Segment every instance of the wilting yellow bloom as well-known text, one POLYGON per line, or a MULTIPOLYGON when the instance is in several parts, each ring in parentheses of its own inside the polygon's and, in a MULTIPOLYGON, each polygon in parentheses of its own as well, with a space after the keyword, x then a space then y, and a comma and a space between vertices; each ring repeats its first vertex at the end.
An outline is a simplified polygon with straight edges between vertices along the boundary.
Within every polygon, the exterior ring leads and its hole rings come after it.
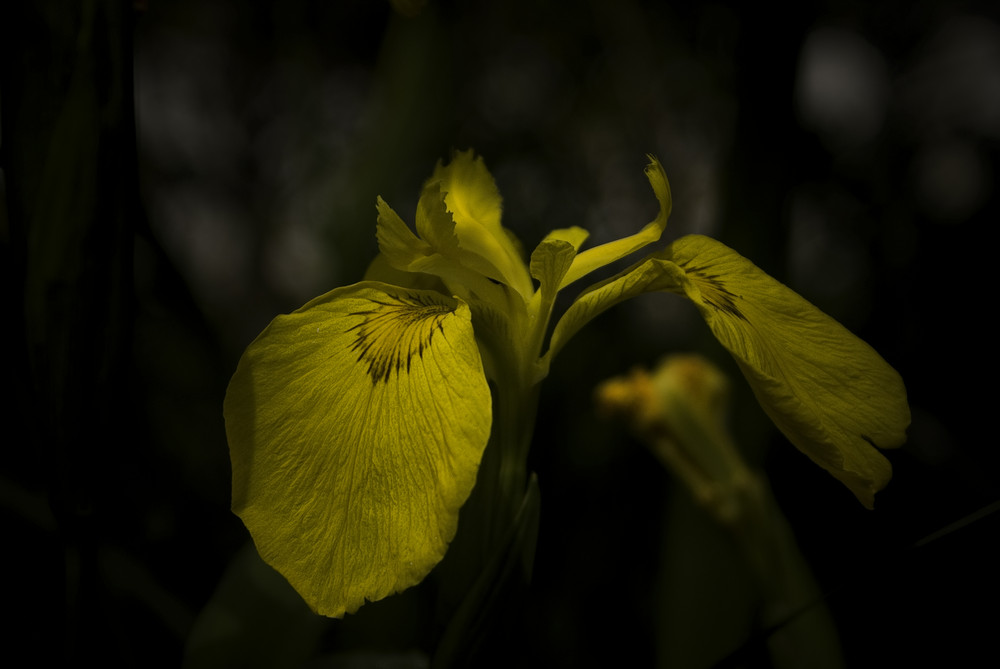
POLYGON ((575 281, 660 239, 671 209, 670 189, 660 163, 652 157, 645 171, 661 208, 657 218, 629 237, 580 252, 588 233, 577 226, 548 233, 525 262, 519 241, 501 223, 501 197, 482 159, 464 151, 436 169, 419 197, 413 230, 379 197, 377 233, 380 251, 363 282, 331 291, 290 314, 277 317, 245 351, 227 392, 224 409, 233 470, 233 509, 245 522, 263 558, 283 574, 317 612, 335 617, 419 582, 440 561, 456 531, 459 509, 470 494, 493 424, 493 407, 515 407, 547 374, 551 359, 584 324, 618 302, 644 292, 667 291, 692 299, 721 343, 733 354, 768 414, 797 447, 847 485, 867 507, 890 476, 889 462, 875 450, 901 445, 909 417, 902 380, 868 345, 723 244, 702 236, 686 236, 613 277, 586 288, 556 324, 546 349, 545 337, 557 292, 575 281))

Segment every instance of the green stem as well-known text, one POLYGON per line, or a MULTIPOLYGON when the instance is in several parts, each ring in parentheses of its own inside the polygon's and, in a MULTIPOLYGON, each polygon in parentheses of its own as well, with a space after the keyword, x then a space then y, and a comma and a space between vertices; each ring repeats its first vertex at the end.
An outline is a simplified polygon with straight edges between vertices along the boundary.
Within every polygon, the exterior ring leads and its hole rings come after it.
POLYGON ((494 406, 494 427, 487 450, 493 449, 489 485, 496 486, 491 497, 493 502, 485 542, 486 553, 493 553, 499 548, 522 501, 528 480, 527 461, 537 413, 538 385, 532 388, 513 392, 498 389, 494 406))
POLYGON ((502 626, 503 611, 508 610, 528 581, 533 560, 539 509, 537 484, 529 485, 527 462, 536 419, 539 391, 538 361, 553 300, 540 300, 526 307, 510 308, 511 320, 501 336, 488 329, 477 333, 492 394, 492 423, 491 434, 481 462, 475 487, 461 511, 458 533, 438 571, 441 578, 439 614, 448 618, 433 663, 435 669, 466 665, 482 642, 502 626), (509 341, 511 333, 518 339, 509 341))
POLYGON ((537 386, 521 393, 493 385, 493 428, 480 468, 476 485, 461 512, 458 533, 438 571, 440 576, 439 611, 444 627, 432 664, 435 669, 468 666, 477 650, 504 627, 505 615, 527 584, 533 559, 538 517, 537 484, 532 495, 528 485, 527 459, 537 408, 537 386))

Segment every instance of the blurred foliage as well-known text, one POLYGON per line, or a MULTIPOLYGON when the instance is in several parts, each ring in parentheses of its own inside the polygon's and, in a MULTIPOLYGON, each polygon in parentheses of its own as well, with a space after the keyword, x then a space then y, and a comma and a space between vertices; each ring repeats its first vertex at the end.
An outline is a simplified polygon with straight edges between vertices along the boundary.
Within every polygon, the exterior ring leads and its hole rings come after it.
MULTIPOLYGON (((248 537, 228 508, 229 474, 221 411, 223 389, 241 351, 269 320, 329 288, 357 280, 373 255, 376 194, 411 212, 427 170, 454 147, 484 154, 505 199, 505 221, 531 248, 547 229, 582 224, 598 243, 634 231, 656 214, 640 170, 648 152, 659 156, 671 181, 676 206, 666 236, 709 232, 793 287, 874 346, 905 378, 914 415, 908 446, 892 456, 896 476, 869 513, 776 434, 743 387, 735 387, 733 429, 750 463, 762 466, 833 611, 849 666, 967 660, 986 650, 996 623, 998 513, 989 513, 917 547, 915 543, 1000 499, 992 420, 993 333, 969 317, 983 312, 993 254, 984 232, 999 214, 995 186, 1000 139, 1000 19, 993 4, 962 2, 802 3, 776 14, 738 2, 680 4, 645 1, 378 2, 371 0, 230 3, 214 0, 125 3, 95 0, 67 6, 51 1, 6 4, 0 12, 0 265, 4 269, 6 425, 0 486, 11 625, 4 634, 39 665, 178 666, 193 629, 248 537), (138 150, 131 143, 133 81, 138 150)), ((727 549, 698 510, 674 502, 673 484, 642 447, 592 414, 591 390, 598 381, 673 350, 697 350, 732 372, 686 303, 656 296, 616 308, 568 345, 544 387, 533 461, 541 492, 541 527, 532 590, 523 616, 492 657, 532 666, 656 666, 661 608, 689 596, 690 637, 702 636, 721 666, 761 666, 763 630, 743 628, 739 574, 693 572, 691 594, 665 587, 664 563, 704 570, 727 549), (732 623, 702 615, 725 610, 732 623)), ((421 666, 428 597, 423 585, 316 631, 309 667, 421 666)), ((287 666, 296 659, 257 654, 257 666, 287 666)), ((247 648, 265 641, 247 630, 247 648)))

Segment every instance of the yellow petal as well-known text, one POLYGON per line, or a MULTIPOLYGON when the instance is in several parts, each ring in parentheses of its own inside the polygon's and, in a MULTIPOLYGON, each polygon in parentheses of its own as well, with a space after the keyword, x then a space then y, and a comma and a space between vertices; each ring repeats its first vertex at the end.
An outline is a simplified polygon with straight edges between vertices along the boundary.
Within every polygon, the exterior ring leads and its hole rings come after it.
POLYGON ((376 208, 378 213, 376 235, 380 250, 391 265, 397 269, 404 271, 417 271, 414 266, 433 254, 434 250, 429 243, 417 237, 390 206, 379 196, 376 202, 376 208))
POLYGON ((367 600, 376 600, 418 583, 441 559, 456 530, 459 509, 471 491, 491 427, 491 402, 466 303, 429 291, 408 290, 374 282, 365 282, 328 292, 291 314, 277 317, 247 349, 228 388, 224 408, 233 472, 233 509, 245 522, 263 559, 281 572, 317 613, 336 617, 355 610, 367 600))
MULTIPOLYGON (((417 237, 387 203, 380 196, 377 200, 377 239, 382 257, 393 268, 402 272, 426 274, 438 277, 450 288, 450 292, 467 299, 474 297, 497 304, 507 304, 507 299, 502 287, 490 281, 487 277, 492 276, 484 265, 464 264, 457 258, 458 241, 454 234, 446 235, 447 230, 438 229, 437 247, 417 237)), ((443 202, 440 198, 436 200, 424 197, 420 202, 417 221, 429 218, 447 218, 449 227, 453 225, 443 202)), ((411 286, 414 280, 408 279, 395 285, 411 286)), ((388 273, 384 272, 371 278, 387 279, 388 273)))
POLYGON ((398 269, 392 265, 384 254, 379 252, 371 262, 365 272, 362 280, 380 282, 402 287, 409 289, 430 290, 437 292, 448 292, 439 276, 420 272, 410 272, 398 269))
POLYGON ((540 291, 546 293, 546 297, 553 297, 558 290, 563 277, 570 268, 579 248, 588 235, 586 231, 578 227, 551 231, 538 245, 532 253, 529 264, 530 273, 533 278, 539 281, 540 291))
POLYGON ((501 225, 502 201, 495 183, 482 158, 476 158, 472 151, 456 152, 448 165, 438 164, 431 178, 424 187, 416 223, 417 233, 438 250, 451 248, 453 235, 457 239, 458 257, 463 264, 509 286, 520 294, 525 301, 530 298, 533 288, 519 245, 508 230, 501 225), (427 212, 434 213, 435 207, 424 200, 439 200, 442 196, 450 216, 446 219, 436 215, 420 215, 427 212))
POLYGON ((660 239, 665 227, 672 208, 672 200, 669 186, 664 170, 655 156, 649 155, 650 162, 644 170, 660 206, 656 219, 646 225, 636 234, 583 251, 576 256, 571 267, 562 280, 560 289, 593 271, 620 259, 660 239))
POLYGON ((549 349, 546 354, 546 359, 550 361, 584 325, 611 307, 626 300, 647 292, 664 291, 677 292, 685 279, 683 271, 673 263, 653 257, 647 257, 614 276, 608 278, 594 284, 582 291, 558 321, 551 336, 549 349))
POLYGON ((657 257, 674 262, 687 275, 679 290, 696 304, 715 336, 732 353, 765 411, 795 446, 849 487, 865 506, 872 508, 875 494, 891 479, 891 465, 876 449, 902 446, 910 417, 903 380, 873 349, 823 312, 728 247, 710 238, 693 235, 679 239, 657 257))

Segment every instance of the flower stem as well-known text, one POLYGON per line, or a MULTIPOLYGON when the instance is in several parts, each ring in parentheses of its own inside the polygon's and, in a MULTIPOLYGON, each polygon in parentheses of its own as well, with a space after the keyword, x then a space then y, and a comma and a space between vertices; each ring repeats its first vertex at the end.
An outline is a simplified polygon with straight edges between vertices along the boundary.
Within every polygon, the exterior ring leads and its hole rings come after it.
POLYGON ((439 568, 440 582, 438 615, 444 626, 432 665, 436 669, 469 665, 474 654, 490 638, 502 633, 506 616, 502 613, 516 605, 530 578, 538 527, 538 503, 537 484, 529 486, 527 460, 537 409, 538 385, 523 392, 512 392, 508 386, 493 385, 493 428, 479 471, 476 485, 461 512, 458 532, 439 568))

